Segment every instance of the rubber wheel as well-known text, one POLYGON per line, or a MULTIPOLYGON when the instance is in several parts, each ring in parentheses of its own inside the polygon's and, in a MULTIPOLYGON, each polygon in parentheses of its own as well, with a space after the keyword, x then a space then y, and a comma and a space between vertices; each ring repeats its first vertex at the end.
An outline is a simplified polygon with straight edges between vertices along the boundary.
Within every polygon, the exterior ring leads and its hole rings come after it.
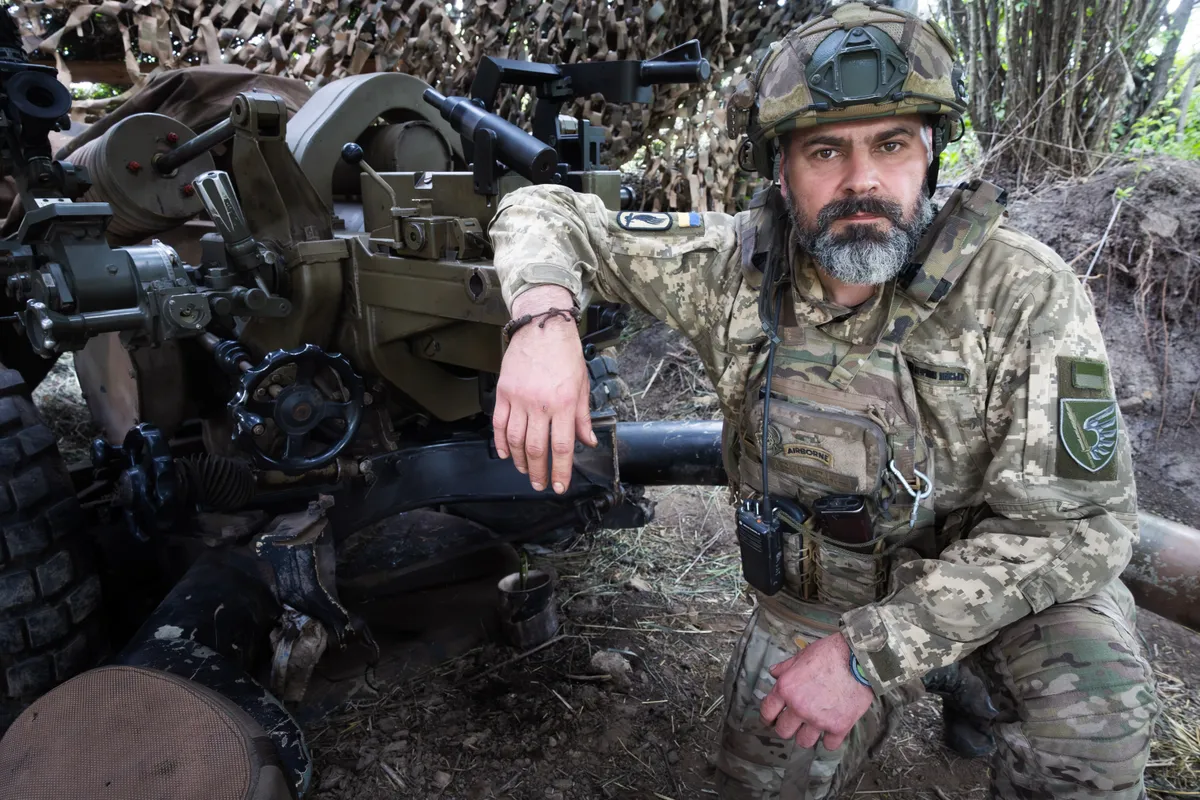
POLYGON ((35 409, 19 372, 0 366, 0 734, 35 697, 95 664, 105 647, 100 582, 83 535, 84 518, 54 436, 35 409))
MULTIPOLYGON (((6 365, 20 373, 26 386, 26 395, 38 387, 55 365, 57 359, 43 358, 35 353, 29 343, 28 339, 11 324, 0 324, 0 353, 4 354, 6 365)), ((5 313, 13 313, 6 310, 5 313)))

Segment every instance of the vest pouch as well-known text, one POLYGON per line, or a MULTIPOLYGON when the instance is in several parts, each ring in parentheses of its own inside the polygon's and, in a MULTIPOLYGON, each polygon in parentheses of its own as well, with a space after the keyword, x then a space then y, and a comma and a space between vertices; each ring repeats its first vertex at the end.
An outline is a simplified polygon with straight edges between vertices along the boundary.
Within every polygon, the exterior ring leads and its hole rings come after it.
MULTIPOLYGON (((768 429, 768 466, 771 494, 794 498, 811 510, 817 499, 832 494, 864 494, 873 522, 875 538, 865 545, 845 546, 819 533, 784 531, 783 544, 785 581, 796 597, 841 609, 854 608, 885 596, 889 564, 886 541, 901 525, 880 511, 887 493, 887 471, 890 458, 887 433, 866 407, 858 413, 802 401, 795 402, 773 396, 770 405, 771 419, 768 429)), ((743 456, 739 461, 740 480, 758 490, 761 485, 761 458, 762 404, 757 404, 749 410, 743 438, 743 456)))
MULTIPOLYGON (((883 488, 888 461, 888 435, 877 421, 866 415, 772 397, 770 406, 771 418, 768 428, 768 469, 772 493, 794 498, 809 509, 815 500, 829 494, 860 494, 875 498, 883 488)), ((761 458, 762 406, 760 402, 750 409, 748 423, 743 428, 743 458, 740 463, 741 479, 761 492, 761 458)))

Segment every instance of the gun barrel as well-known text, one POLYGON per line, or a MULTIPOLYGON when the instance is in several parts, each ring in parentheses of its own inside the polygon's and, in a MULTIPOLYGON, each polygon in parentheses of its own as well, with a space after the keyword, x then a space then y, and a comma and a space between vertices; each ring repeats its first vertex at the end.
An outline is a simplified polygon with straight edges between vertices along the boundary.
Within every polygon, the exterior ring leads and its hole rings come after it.
POLYGON ((697 83, 707 81, 711 74, 711 64, 704 58, 698 60, 674 62, 668 61, 649 61, 642 63, 640 71, 640 78, 643 85, 675 83, 697 83))
POLYGON ((495 114, 486 111, 464 97, 446 97, 430 87, 423 94, 425 101, 439 109, 440 113, 464 138, 465 142, 474 143, 479 131, 489 131, 494 137, 494 146, 500 161, 535 184, 554 182, 556 175, 558 156, 556 150, 520 128, 495 114))

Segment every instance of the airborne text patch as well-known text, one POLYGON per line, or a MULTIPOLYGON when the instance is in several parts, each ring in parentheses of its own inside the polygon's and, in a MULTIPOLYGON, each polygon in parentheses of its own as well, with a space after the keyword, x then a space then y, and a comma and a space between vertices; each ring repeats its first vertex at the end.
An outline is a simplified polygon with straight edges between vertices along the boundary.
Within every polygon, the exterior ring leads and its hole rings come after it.
POLYGON ((790 457, 799 457, 811 459, 818 461, 827 467, 832 465, 833 458, 831 452, 825 449, 804 444, 797 444, 793 443, 785 446, 784 451, 784 455, 790 457))

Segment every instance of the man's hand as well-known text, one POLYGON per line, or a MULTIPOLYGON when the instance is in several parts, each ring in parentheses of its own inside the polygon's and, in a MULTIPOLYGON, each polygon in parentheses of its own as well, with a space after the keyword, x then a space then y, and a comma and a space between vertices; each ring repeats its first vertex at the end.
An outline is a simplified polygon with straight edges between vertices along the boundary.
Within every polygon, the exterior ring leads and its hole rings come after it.
POLYGON ((775 725, 777 736, 785 740, 795 737, 797 744, 806 748, 814 747, 824 733, 823 745, 828 751, 838 748, 858 720, 869 708, 874 698, 873 690, 857 681, 849 667, 851 651, 842 634, 835 634, 815 641, 791 658, 769 668, 777 683, 761 704, 760 715, 765 726, 775 725))
MULTIPOLYGON (((534 490, 541 491, 547 487, 548 456, 552 453, 553 462, 549 477, 555 492, 564 493, 570 482, 575 438, 593 447, 597 444, 589 413, 590 386, 578 330, 572 321, 561 316, 539 317, 514 333, 504 356, 497 386, 493 423, 496 450, 501 458, 512 456, 516 469, 529 476, 534 490)), ((552 308, 569 309, 573 306, 570 293, 562 287, 547 285, 529 289, 518 297, 511 311, 514 319, 527 314, 536 314, 552 308)))

